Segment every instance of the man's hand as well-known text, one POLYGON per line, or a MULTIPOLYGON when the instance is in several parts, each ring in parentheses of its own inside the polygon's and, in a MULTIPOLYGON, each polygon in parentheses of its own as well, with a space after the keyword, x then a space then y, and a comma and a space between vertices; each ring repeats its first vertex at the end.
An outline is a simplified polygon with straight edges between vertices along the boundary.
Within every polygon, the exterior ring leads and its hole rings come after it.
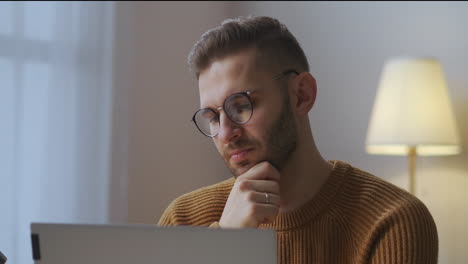
POLYGON ((254 166, 237 178, 225 206, 223 213, 219 222, 219 226, 223 228, 256 228, 263 223, 268 223, 273 222, 279 211, 280 202, 279 183, 280 175, 277 169, 273 167, 270 163, 265 161, 254 166), (269 203, 267 203, 267 192, 269 203))

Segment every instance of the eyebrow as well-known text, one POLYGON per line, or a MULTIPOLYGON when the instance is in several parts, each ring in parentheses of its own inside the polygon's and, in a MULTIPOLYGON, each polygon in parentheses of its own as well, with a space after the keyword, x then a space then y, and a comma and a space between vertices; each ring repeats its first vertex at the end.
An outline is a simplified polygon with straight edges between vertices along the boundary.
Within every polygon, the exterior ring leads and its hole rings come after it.
MULTIPOLYGON (((217 110, 219 107, 223 107, 224 101, 229 97, 235 94, 250 92, 254 92, 255 90, 256 94, 260 89, 256 88, 257 89, 248 89, 241 91, 232 93, 223 98, 222 104, 216 107, 204 106, 206 107, 200 107, 200 109, 209 109, 217 111, 217 110)), ((250 93, 249 96, 253 97, 250 93)))

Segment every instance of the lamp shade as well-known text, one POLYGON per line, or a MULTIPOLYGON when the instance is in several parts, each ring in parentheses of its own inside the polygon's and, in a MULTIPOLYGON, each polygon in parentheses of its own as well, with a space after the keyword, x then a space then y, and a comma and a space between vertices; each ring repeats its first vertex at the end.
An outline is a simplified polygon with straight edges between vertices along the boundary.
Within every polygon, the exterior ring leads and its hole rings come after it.
POLYGON ((383 69, 367 132, 366 145, 367 152, 371 154, 407 155, 410 147, 415 147, 417 155, 452 155, 460 152, 458 132, 441 65, 435 58, 396 58, 387 62, 383 69))

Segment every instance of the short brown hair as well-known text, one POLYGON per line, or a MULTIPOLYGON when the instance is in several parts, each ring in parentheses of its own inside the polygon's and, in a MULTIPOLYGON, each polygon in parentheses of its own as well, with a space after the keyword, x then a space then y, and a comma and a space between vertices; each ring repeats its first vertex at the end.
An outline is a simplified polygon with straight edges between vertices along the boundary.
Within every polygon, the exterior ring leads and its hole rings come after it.
POLYGON ((200 72, 208 68, 214 61, 250 48, 256 48, 257 52, 257 63, 269 70, 279 71, 287 69, 294 69, 299 72, 309 71, 309 67, 307 59, 303 51, 298 42, 285 25, 281 23, 276 19, 269 17, 262 16, 260 17, 241 17, 224 20, 221 25, 206 32, 202 35, 200 39, 193 47, 188 57, 188 63, 191 71, 195 73, 197 79, 199 78, 200 72))

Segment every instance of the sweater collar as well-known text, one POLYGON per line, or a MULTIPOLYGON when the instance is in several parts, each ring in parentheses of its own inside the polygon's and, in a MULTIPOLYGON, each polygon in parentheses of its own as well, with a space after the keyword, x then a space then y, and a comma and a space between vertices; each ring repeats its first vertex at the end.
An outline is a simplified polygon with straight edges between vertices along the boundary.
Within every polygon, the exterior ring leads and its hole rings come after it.
POLYGON ((331 206, 343 183, 346 175, 351 166, 349 164, 339 161, 328 161, 333 164, 333 168, 329 176, 318 193, 309 201, 299 208, 293 211, 285 213, 280 213, 276 218, 274 222, 267 224, 262 224, 260 228, 274 229, 278 231, 282 231, 299 228, 308 224, 320 215, 324 213, 331 206))

